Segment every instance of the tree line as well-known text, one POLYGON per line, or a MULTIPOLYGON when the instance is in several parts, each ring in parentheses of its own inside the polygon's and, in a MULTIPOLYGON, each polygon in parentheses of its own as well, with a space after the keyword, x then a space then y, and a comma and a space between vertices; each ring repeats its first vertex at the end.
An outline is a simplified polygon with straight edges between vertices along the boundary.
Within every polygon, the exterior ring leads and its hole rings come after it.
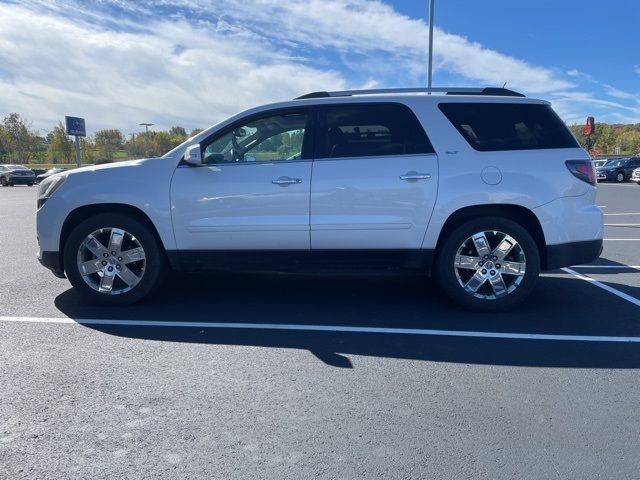
MULTIPOLYGON (((50 132, 43 134, 33 129, 31 122, 16 113, 9 113, 0 125, 0 163, 33 164, 64 164, 75 163, 75 144, 68 135, 62 122, 56 124, 50 132)), ((105 129, 97 131, 93 136, 80 138, 81 160, 83 164, 92 164, 107 163, 116 160, 160 156, 202 130, 197 128, 188 133, 183 127, 175 126, 168 130, 143 132, 132 134, 127 138, 119 129, 105 129)))
MULTIPOLYGON (((591 135, 592 147, 591 151, 592 155, 640 155, 640 124, 616 124, 596 123, 595 133, 591 135)), ((570 128, 583 147, 587 149, 587 138, 583 134, 583 125, 570 125, 570 128)))
MULTIPOLYGON (((31 123, 17 113, 9 113, 0 125, 0 163, 37 164, 62 164, 75 163, 75 148, 73 142, 66 133, 63 123, 59 121, 50 132, 43 134, 33 130, 31 123)), ((202 130, 196 129, 188 133, 183 127, 175 126, 168 130, 144 132, 132 134, 127 138, 119 129, 105 129, 97 131, 93 136, 81 138, 81 160, 83 164, 94 164, 111 162, 115 160, 160 156, 202 130)), ((640 155, 640 124, 615 124, 597 123, 595 133, 592 138, 592 155, 640 155)), ((574 124, 569 127, 585 149, 587 147, 587 139, 582 132, 583 125, 574 124)), ((288 145, 280 143, 284 141, 288 143, 288 139, 279 138, 271 140, 280 144, 271 146, 275 149, 288 150, 288 145)), ((292 143, 302 139, 291 139, 292 143)))

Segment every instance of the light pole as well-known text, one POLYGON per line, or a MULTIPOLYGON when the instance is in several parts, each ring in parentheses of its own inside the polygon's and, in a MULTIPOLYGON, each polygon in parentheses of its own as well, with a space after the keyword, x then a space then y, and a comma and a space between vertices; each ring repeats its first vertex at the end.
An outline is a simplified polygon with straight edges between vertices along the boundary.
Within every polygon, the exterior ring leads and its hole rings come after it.
POLYGON ((432 87, 432 68, 433 46, 433 36, 434 14, 434 6, 435 0, 429 0, 429 34, 428 67, 428 88, 431 89, 432 87))
POLYGON ((155 125, 152 123, 142 123, 138 124, 141 126, 145 126, 145 133, 148 134, 148 127, 155 125))

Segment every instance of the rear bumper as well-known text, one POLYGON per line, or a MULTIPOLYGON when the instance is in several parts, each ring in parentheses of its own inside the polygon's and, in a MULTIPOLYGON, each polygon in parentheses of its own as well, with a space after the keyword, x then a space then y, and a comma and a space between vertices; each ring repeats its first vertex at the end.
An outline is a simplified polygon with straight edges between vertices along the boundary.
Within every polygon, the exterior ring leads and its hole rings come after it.
POLYGON ((38 259, 41 265, 49 269, 56 277, 61 278, 65 278, 64 270, 62 266, 61 257, 59 253, 60 252, 45 251, 38 253, 38 259))
POLYGON ((599 257, 603 248, 603 242, 601 238, 596 240, 582 241, 546 246, 546 258, 543 266, 543 270, 552 270, 573 265, 585 264, 593 261, 599 257))
POLYGON ((11 176, 8 178, 8 182, 15 185, 22 184, 34 184, 35 182, 35 178, 33 177, 11 176))

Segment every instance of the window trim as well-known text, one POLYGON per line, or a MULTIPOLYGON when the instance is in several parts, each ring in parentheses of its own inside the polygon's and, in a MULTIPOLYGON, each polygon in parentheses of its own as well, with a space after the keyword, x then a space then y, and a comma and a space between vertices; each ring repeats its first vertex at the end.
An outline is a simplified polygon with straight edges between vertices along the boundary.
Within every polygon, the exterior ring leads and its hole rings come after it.
POLYGON ((222 165, 251 165, 277 163, 312 162, 315 149, 315 129, 316 117, 315 110, 317 109, 312 106, 302 106, 300 107, 285 107, 262 111, 251 114, 241 118, 230 124, 218 130, 199 142, 201 152, 202 166, 206 167, 222 165), (307 123, 303 140, 301 154, 301 158, 292 160, 259 160, 248 162, 232 162, 204 163, 204 157, 205 149, 212 143, 221 137, 238 128, 246 125, 247 123, 269 117, 289 114, 298 113, 307 114, 307 123))
POLYGON ((350 160, 372 158, 404 157, 415 156, 438 155, 425 129, 420 120, 412 109, 407 105, 403 103, 391 101, 379 101, 375 102, 344 102, 319 105, 317 107, 314 135, 314 140, 313 161, 350 160), (430 150, 429 152, 419 153, 389 154, 379 155, 327 157, 319 155, 319 150, 320 140, 323 131, 326 127, 326 110, 344 107, 363 106, 375 107, 381 105, 392 105, 397 106, 407 111, 424 133, 430 150))

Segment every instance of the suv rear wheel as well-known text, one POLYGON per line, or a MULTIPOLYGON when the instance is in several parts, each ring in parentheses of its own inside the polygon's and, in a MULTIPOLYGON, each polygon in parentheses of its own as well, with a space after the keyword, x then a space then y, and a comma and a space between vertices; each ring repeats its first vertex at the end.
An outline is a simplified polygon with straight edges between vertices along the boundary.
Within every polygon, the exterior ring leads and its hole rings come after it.
POLYGON ((130 216, 118 214, 100 214, 81 222, 71 233, 64 247, 64 266, 68 279, 82 296, 91 301, 104 304, 125 305, 135 303, 150 293, 159 282, 164 268, 164 255, 154 235, 145 224, 130 216))
POLYGON ((506 218, 494 217, 482 217, 467 221, 452 231, 444 241, 437 255, 435 267, 436 276, 441 287, 448 296, 458 303, 473 310, 494 311, 510 309, 524 301, 534 288, 540 271, 540 256, 535 242, 529 233, 520 225, 506 218))

